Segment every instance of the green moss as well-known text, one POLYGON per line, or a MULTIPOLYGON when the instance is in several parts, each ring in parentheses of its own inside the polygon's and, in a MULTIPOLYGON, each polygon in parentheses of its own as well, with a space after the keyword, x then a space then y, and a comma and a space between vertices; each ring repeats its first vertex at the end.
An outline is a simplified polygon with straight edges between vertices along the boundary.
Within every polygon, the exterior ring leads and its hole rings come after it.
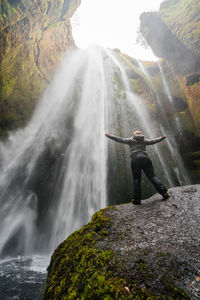
MULTIPOLYGON (((0 16, 1 32, 0 41, 1 45, 0 52, 0 124, 0 131, 4 134, 13 129, 16 129, 20 126, 24 126, 30 116, 31 112, 44 89, 51 79, 57 63, 61 58, 63 53, 69 48, 73 48, 74 44, 70 31, 66 33, 69 20, 68 13, 61 20, 62 11, 66 1, 57 1, 41 0, 38 5, 37 1, 32 1, 20 0, 10 1, 0 0, 0 16)), ((75 1, 70 1, 69 7, 71 16, 80 3, 80 0, 75 1)))
POLYGON ((200 160, 200 151, 194 151, 196 152, 192 152, 188 153, 188 156, 194 159, 195 159, 199 158, 200 160))
POLYGON ((14 79, 7 81, 5 85, 3 87, 1 92, 1 96, 4 100, 5 99, 10 96, 10 95, 13 91, 15 86, 16 81, 15 77, 14 79))
POLYGON ((129 79, 129 81, 134 92, 135 92, 139 94, 142 92, 141 89, 140 85, 139 84, 139 83, 141 79, 129 79))
POLYGON ((138 79, 129 79, 130 85, 133 91, 133 92, 138 94, 144 99, 145 99, 146 106, 148 109, 150 111, 155 113, 156 111, 156 107, 154 91, 150 81, 145 76, 138 79))
POLYGON ((189 299, 189 298, 185 293, 183 290, 172 284, 173 280, 174 279, 166 276, 165 276, 164 280, 163 278, 164 285, 167 291, 168 290, 172 291, 172 296, 169 298, 174 299, 183 299, 181 298, 189 299))
POLYGON ((124 291, 125 280, 112 275, 114 274, 110 271, 108 267, 114 255, 112 251, 108 250, 99 250, 94 247, 96 242, 100 239, 102 235, 108 234, 109 219, 104 216, 102 211, 94 215, 91 222, 86 226, 70 235, 67 240, 62 243, 56 250, 52 258, 51 263, 48 269, 48 279, 43 299, 116 299, 128 299, 125 290, 124 291))
POLYGON ((21 45, 13 49, 8 49, 7 54, 3 57, 0 70, 1 75, 2 87, 0 94, 1 101, 0 106, 0 128, 4 135, 6 135, 8 130, 15 129, 25 125, 31 114, 34 108, 36 103, 36 99, 39 98, 39 95, 44 88, 46 84, 41 78, 35 65, 34 60, 33 54, 25 56, 25 54, 21 59, 20 53, 27 53, 29 49, 28 48, 28 44, 24 43, 24 45, 21 45))
POLYGON ((53 23, 49 25, 49 29, 50 28, 58 27, 58 24, 57 23, 53 23))
POLYGON ((104 236, 108 235, 109 233, 109 231, 107 230, 103 230, 102 232, 101 230, 101 235, 104 236))
POLYGON ((44 300, 49 299, 82 300, 89 299, 93 300, 100 299, 108 300, 113 299, 136 299, 140 300, 144 299, 155 300, 189 299, 185 293, 178 287, 174 284, 176 272, 180 277, 180 274, 172 269, 173 264, 169 260, 174 258, 167 253, 160 252, 155 254, 156 261, 154 261, 152 250, 149 249, 139 253, 124 253, 123 255, 118 251, 114 251, 108 248, 98 246, 105 237, 108 238, 112 224, 108 213, 116 208, 110 207, 102 210, 94 215, 90 223, 72 234, 62 243, 58 246, 53 255, 48 270, 48 274, 46 286, 43 297, 44 300), (150 257, 154 265, 163 267, 167 261, 168 265, 165 271, 165 275, 161 281, 161 285, 157 291, 151 289, 148 283, 157 279, 157 271, 150 267, 149 261, 150 257), (127 269, 131 262, 131 270, 127 269))
MULTIPOLYGON (((183 99, 186 103, 186 97, 182 83, 179 78, 174 71, 172 67, 172 66, 169 65, 166 60, 161 60, 161 63, 164 75, 169 88, 171 94, 173 98, 177 97, 183 99)), ((160 71, 159 74, 160 76, 160 71)), ((163 82, 162 85, 163 87, 163 82)))
POLYGON ((122 92, 122 85, 119 77, 117 73, 115 73, 113 77, 113 78, 115 84, 117 97, 119 98, 123 98, 124 100, 124 94, 122 92))
MULTIPOLYGON (((179 126, 181 127, 184 132, 193 133, 195 134, 196 132, 196 130, 193 122, 191 118, 190 112, 187 110, 183 112, 179 112, 175 114, 174 113, 174 117, 178 119, 179 126)), ((176 124, 175 125, 176 127, 176 124)))
POLYGON ((186 94, 187 92, 188 103, 193 119, 198 132, 199 134, 200 132, 200 117, 199 119, 200 113, 200 85, 198 82, 198 84, 190 86, 185 86, 186 94))
POLYGON ((162 19, 176 36, 191 50, 198 55, 200 54, 200 46, 199 42, 200 38, 200 16, 199 12, 200 8, 200 4, 199 0, 180 0, 178 1, 168 1, 170 5, 163 5, 163 7, 159 13, 162 19))

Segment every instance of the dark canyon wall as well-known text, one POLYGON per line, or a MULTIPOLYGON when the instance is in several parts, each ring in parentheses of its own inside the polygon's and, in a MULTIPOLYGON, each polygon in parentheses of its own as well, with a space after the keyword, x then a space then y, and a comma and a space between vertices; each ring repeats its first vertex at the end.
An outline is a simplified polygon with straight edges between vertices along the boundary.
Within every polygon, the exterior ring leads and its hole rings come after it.
POLYGON ((80 0, 41 0, 37 1, 15 0, 0 0, 0 132, 1 136, 6 134, 7 130, 14 129, 22 125, 28 118, 40 95, 52 77, 56 65, 66 50, 76 47, 72 36, 70 20, 69 19, 80 4, 80 0))

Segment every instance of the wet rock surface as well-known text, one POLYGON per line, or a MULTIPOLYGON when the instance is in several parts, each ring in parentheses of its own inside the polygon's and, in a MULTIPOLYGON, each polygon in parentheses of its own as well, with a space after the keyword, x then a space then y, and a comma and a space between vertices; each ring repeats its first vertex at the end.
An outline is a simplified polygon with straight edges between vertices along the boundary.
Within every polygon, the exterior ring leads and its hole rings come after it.
POLYGON ((170 199, 163 201, 160 195, 156 194, 150 198, 142 201, 142 206, 136 206, 130 203, 112 206, 102 210, 94 215, 90 223, 74 233, 58 246, 53 255, 49 266, 46 286, 43 299, 77 299, 149 299, 153 300, 164 299, 200 299, 200 254, 199 249, 200 239, 199 230, 200 208, 200 184, 190 186, 178 187, 169 189, 170 199))
POLYGON ((57 64, 63 58, 65 51, 70 51, 76 47, 72 35, 70 18, 80 4, 80 0, 72 0, 68 1, 58 0, 49 1, 45 0, 37 1, 25 1, 19 0, 17 1, 0 1, 0 97, 1 101, 0 106, 0 135, 6 135, 7 130, 12 130, 24 125, 29 118, 39 97, 51 80, 55 71, 57 64))
MULTIPOLYGON (((118 255, 123 258, 122 273, 126 272, 133 278, 139 276, 139 285, 144 286, 149 286, 151 290, 157 291, 163 285, 172 285, 172 283, 186 291, 190 299, 200 299, 200 253, 199 249, 200 241, 200 232, 199 228, 200 212, 200 185, 189 186, 172 188, 169 190, 170 198, 164 202, 160 195, 156 194, 147 200, 143 200, 141 206, 134 206, 130 203, 116 206, 107 210, 106 215, 110 217, 111 221, 111 227, 108 235, 105 239, 98 242, 98 247, 102 249, 108 248, 118 252, 118 255), (139 265, 145 269, 139 274, 137 270, 139 265)), ((185 299, 179 296, 175 299, 185 299)))
POLYGON ((160 195, 156 194, 150 198, 142 201, 142 205, 134 206, 133 203, 115 206, 115 210, 111 209, 108 213, 112 221, 111 234, 120 236, 120 234, 125 234, 121 240, 121 238, 104 242, 108 245, 110 243, 110 248, 117 250, 125 249, 128 250, 137 250, 147 247, 165 249, 170 247, 171 251, 176 251, 181 250, 188 251, 195 256, 200 257, 197 248, 200 244, 200 232, 199 228, 200 212, 200 185, 196 185, 190 186, 172 188, 169 190, 170 198, 164 201, 160 195))

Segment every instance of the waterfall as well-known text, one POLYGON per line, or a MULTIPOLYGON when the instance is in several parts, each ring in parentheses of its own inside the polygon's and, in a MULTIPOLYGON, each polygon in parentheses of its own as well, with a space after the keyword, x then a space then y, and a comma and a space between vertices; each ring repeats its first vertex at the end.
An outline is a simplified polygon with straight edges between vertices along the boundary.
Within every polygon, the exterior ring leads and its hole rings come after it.
MULTIPOLYGON (((117 196, 121 189, 121 200, 127 201, 132 191, 132 182, 128 147, 112 142, 108 142, 104 135, 106 131, 124 137, 130 136, 134 130, 139 129, 143 131, 147 137, 155 137, 156 130, 145 106, 144 100, 131 91, 126 73, 121 64, 112 51, 103 49, 97 46, 93 46, 85 50, 75 50, 66 56, 64 60, 60 65, 52 82, 44 93, 35 110, 31 119, 25 128, 10 134, 6 142, 0 143, 0 199, 1 203, 0 218, 0 254, 24 254, 49 252, 69 234, 88 222, 94 213, 108 204, 109 195, 117 196)), ((162 175, 167 170, 158 147, 150 150, 161 162, 162 175)), ((171 154, 174 158, 178 153, 171 150, 171 154)), ((166 175, 170 184, 170 176, 166 175)), ((181 160, 176 160, 178 164, 181 160)))
MULTIPOLYGON (((158 60, 158 65, 160 72, 162 80, 164 91, 166 95, 168 100, 169 100, 169 103, 172 109, 173 111, 174 109, 174 107, 173 98, 170 91, 169 87, 167 83, 167 81, 164 74, 162 67, 159 61, 158 60)), ((181 133, 181 126, 178 118, 177 115, 174 119, 176 125, 176 129, 180 135, 181 133)))
MULTIPOLYGON (((170 135, 169 143, 169 147, 177 167, 176 166, 176 170, 177 176, 181 185, 191 184, 191 182, 186 170, 184 163, 181 156, 179 152, 179 148, 177 144, 176 140, 174 137, 174 135, 170 135)), ((173 98, 172 96, 163 72, 162 67, 159 61, 158 60, 158 64, 162 80, 165 93, 171 105, 172 109, 174 108, 173 102, 173 98)), ((179 121, 177 117, 175 117, 176 128, 179 133, 181 132, 181 126, 179 121)), ((167 131, 172 133, 173 129, 169 122, 167 122, 167 131)))
MULTIPOLYGON (((137 61, 141 70, 145 76, 150 82, 155 92, 156 100, 159 110, 161 116, 161 120, 160 125, 163 135, 167 136, 167 140, 168 152, 170 152, 170 156, 173 160, 174 169, 175 175, 175 181, 170 175, 169 164, 166 164, 166 160, 163 164, 165 169, 169 176, 168 177, 170 181, 170 186, 181 185, 186 185, 191 183, 190 179, 188 175, 185 167, 175 138, 173 132, 174 131, 172 126, 168 120, 160 99, 159 94, 152 80, 144 66, 141 61, 137 61)), ((173 98, 171 94, 160 63, 158 60, 158 65, 160 72, 163 85, 164 91, 171 107, 173 111, 173 98)), ((181 131, 180 124, 175 116, 176 127, 177 131, 181 131)))
POLYGON ((59 68, 51 85, 47 88, 28 125, 22 130, 10 135, 6 143, 1 143, 1 159, 0 196, 1 201, 0 222, 0 253, 27 253, 51 250, 71 232, 88 222, 93 213, 106 205, 106 156, 104 107, 106 96, 106 80, 103 69, 103 56, 100 50, 91 48, 87 51, 77 50, 67 56, 59 68))

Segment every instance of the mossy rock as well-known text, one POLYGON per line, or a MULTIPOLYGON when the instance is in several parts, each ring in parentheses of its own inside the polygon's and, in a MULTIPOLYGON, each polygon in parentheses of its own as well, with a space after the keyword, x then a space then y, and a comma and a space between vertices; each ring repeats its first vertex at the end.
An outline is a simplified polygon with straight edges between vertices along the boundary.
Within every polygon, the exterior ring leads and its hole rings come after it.
MULTIPOLYGON (((144 206, 140 211, 136 211, 132 204, 125 204, 108 207, 96 213, 88 224, 81 229, 73 233, 63 242, 57 247, 53 255, 49 266, 46 287, 43 296, 43 300, 60 299, 136 299, 162 300, 183 299, 190 299, 182 283, 182 277, 194 277, 195 271, 189 261, 185 258, 185 254, 182 255, 175 250, 177 246, 171 251, 167 248, 173 239, 159 241, 159 234, 162 230, 166 230, 165 218, 161 215, 167 211, 167 206, 159 203, 155 195, 154 200, 148 205, 144 206), (156 217, 161 221, 157 228, 158 243, 157 248, 149 236, 149 241, 153 246, 152 247, 144 246, 146 239, 142 240, 142 223, 148 221, 151 226, 151 217, 154 218, 157 213, 159 205, 164 209, 159 212, 160 217, 156 217), (141 237, 137 236, 140 230, 141 237), (140 249, 139 245, 143 245, 140 249)), ((173 190, 171 193, 171 202, 168 206, 170 210, 172 205, 178 205, 182 198, 176 199, 177 195, 173 194, 173 190)), ((185 203, 179 212, 178 217, 185 213, 184 208, 187 203, 185 203)), ((168 225, 174 227, 174 222, 170 219, 168 225)), ((189 192, 184 190, 183 197, 189 192)), ((177 249, 182 247, 180 242, 177 249)), ((185 221, 186 227, 188 221, 185 221)))
MULTIPOLYGON (((155 92, 149 80, 141 70, 139 66, 139 64, 137 60, 119 52, 114 53, 120 61, 122 65, 123 65, 126 72, 127 78, 129 79, 129 83, 130 87, 134 94, 138 95, 139 96, 138 101, 140 101, 144 102, 146 107, 149 111, 151 113, 154 115, 156 114, 155 92)), ((145 64, 151 67, 155 64, 152 62, 145 62, 145 64)), ((117 84, 119 89, 121 87, 118 80, 117 84)))
POLYGON ((168 0, 163 3, 160 8, 159 14, 164 22, 165 22, 170 29, 185 45, 188 48, 197 55, 200 56, 200 43, 199 45, 200 37, 200 19, 199 15, 200 9, 200 4, 199 0, 178 0, 180 1, 172 0, 168 0))
POLYGON ((187 153, 189 154, 187 155, 194 159, 200 159, 200 151, 196 151, 194 152, 187 153))
POLYGON ((166 59, 178 74, 182 74, 197 72, 200 67, 200 62, 199 58, 200 54, 199 42, 200 36, 199 26, 200 22, 199 15, 200 4, 198 0, 168 0, 163 4, 158 12, 153 12, 143 13, 140 18, 141 22, 140 30, 149 45, 152 49, 156 56, 161 57, 166 59))
POLYGON ((181 99, 187 102, 198 134, 200 133, 200 105, 199 101, 200 97, 199 79, 200 69, 200 20, 199 16, 200 8, 200 4, 199 0, 167 0, 162 2, 158 12, 153 12, 143 13, 141 16, 141 23, 140 30, 147 42, 158 57, 164 58, 167 63, 163 65, 165 74, 172 94, 175 99, 181 99), (168 64, 168 71, 166 67, 168 64))
POLYGON ((101 210, 100 212, 94 215, 91 222, 80 230, 70 235, 68 239, 58 246, 53 255, 50 266, 48 268, 48 277, 43 299, 112 299, 116 298, 121 299, 125 299, 126 293, 124 289, 125 284, 124 279, 119 278, 111 272, 114 253, 109 250, 100 250, 95 247, 96 242, 109 234, 108 230, 110 221, 101 210))
POLYGON ((186 80, 182 78, 182 82, 187 96, 188 107, 189 106, 191 114, 193 118, 198 134, 200 134, 200 83, 198 82, 195 83, 195 84, 187 86, 186 80))

